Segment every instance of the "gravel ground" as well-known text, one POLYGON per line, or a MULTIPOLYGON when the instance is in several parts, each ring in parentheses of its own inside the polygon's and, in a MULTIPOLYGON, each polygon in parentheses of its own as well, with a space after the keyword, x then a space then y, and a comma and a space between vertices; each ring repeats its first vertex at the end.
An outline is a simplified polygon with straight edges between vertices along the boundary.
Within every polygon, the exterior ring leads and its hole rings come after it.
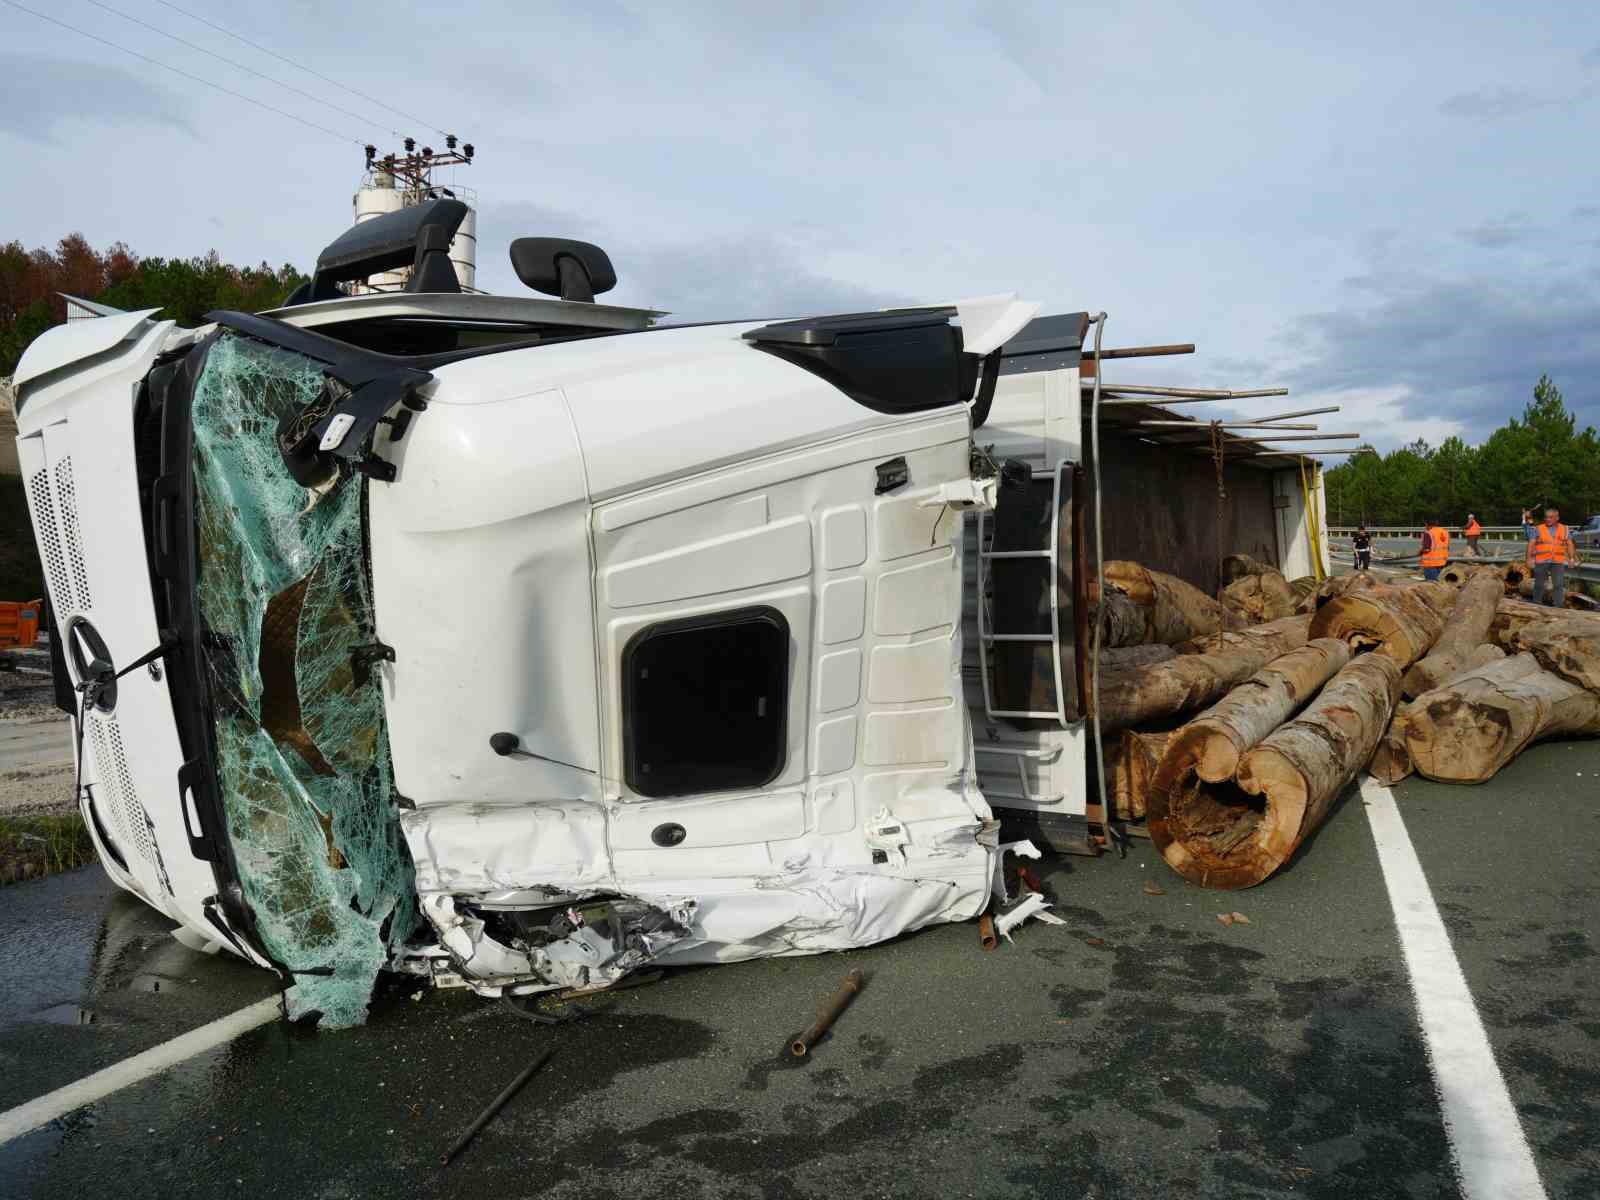
POLYGON ((57 814, 69 814, 75 810, 72 800, 73 784, 73 772, 70 766, 27 771, 0 772, 0 815, 11 816, 57 814))
POLYGON ((28 720, 59 715, 53 704, 53 685, 50 676, 4 670, 0 670, 0 720, 28 720))
MULTIPOLYGON (((70 766, 58 762, 41 765, 25 763, 0 771, 0 815, 14 816, 73 812, 73 773, 70 766)), ((51 679, 47 676, 0 670, 0 734, 15 733, 36 728, 60 727, 63 715, 53 705, 51 679)))

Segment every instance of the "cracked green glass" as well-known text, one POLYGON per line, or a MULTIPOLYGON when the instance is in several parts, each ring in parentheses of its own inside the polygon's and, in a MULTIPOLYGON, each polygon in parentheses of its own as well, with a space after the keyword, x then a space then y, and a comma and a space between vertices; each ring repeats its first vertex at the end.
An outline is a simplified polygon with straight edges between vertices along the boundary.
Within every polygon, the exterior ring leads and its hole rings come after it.
POLYGON ((378 674, 357 685, 350 651, 376 640, 365 566, 362 478, 343 476, 325 491, 306 490, 288 474, 275 443, 280 420, 314 401, 323 388, 322 365, 288 350, 225 331, 211 346, 192 401, 200 605, 214 714, 218 780, 241 884, 265 948, 296 979, 288 997, 291 1018, 319 1011, 323 1028, 362 1024, 377 976, 415 927, 414 871, 399 828, 378 674))

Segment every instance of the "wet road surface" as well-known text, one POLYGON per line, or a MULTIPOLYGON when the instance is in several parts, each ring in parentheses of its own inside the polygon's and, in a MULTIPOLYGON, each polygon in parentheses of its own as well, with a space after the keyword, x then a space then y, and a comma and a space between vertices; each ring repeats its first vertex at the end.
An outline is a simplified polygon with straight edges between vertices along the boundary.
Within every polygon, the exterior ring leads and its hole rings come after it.
MULTIPOLYGON (((611 996, 582 1022, 546 1029, 462 992, 385 991, 365 1028, 328 1035, 274 1023, 0 1148, 0 1196, 154 1195, 675 1197, 728 1196, 1456 1197, 1460 1194, 1388 898, 1359 795, 1352 790, 1303 855, 1269 884, 1243 893, 1205 893, 1170 873, 1144 842, 1125 860, 1047 859, 1043 874, 1067 927, 1028 924, 994 954, 980 953, 974 925, 938 927, 862 952, 669 972, 661 983, 611 996), (852 964, 868 972, 868 987, 803 1066, 779 1051, 852 964), (504 1083, 549 1045, 556 1056, 450 1168, 439 1167, 439 1153, 504 1083), (1215 914, 1237 909, 1251 924, 1222 927, 1215 914)), ((1465 789, 1409 780, 1395 792, 1551 1198, 1600 1197, 1600 1000, 1596 996, 1600 743, 1557 743, 1531 749, 1489 785, 1465 789)), ((12 1106, 270 994, 272 978, 227 957, 194 954, 165 936, 167 923, 90 871, 0 891, 0 1110, 12 1106)))

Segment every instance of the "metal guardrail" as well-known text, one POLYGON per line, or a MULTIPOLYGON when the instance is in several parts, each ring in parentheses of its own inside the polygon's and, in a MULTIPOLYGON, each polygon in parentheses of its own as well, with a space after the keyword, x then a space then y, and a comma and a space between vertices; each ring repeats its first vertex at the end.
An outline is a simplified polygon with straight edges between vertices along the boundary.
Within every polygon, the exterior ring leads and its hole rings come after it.
MULTIPOLYGON (((1509 563, 1525 561, 1525 554, 1520 553, 1510 556, 1499 556, 1463 554, 1450 554, 1448 561, 1454 563, 1502 566, 1509 563)), ((1375 567, 1417 568, 1420 553, 1384 555, 1375 551, 1372 562, 1375 567)), ((1580 561, 1577 565, 1568 565, 1565 578, 1590 583, 1600 583, 1600 563, 1580 561)), ((1330 538, 1330 556, 1341 563, 1354 563, 1353 547, 1337 544, 1330 538)))
MULTIPOLYGON (((1368 534, 1376 538, 1420 538, 1423 526, 1406 526, 1404 527, 1368 527, 1368 534)), ((1523 536, 1522 526, 1481 526, 1485 537, 1515 538, 1520 540, 1523 536)), ((1331 535, 1348 536, 1356 532, 1357 526, 1330 526, 1327 531, 1331 535)), ((1442 526, 1453 537, 1464 537, 1463 527, 1455 526, 1442 526)))

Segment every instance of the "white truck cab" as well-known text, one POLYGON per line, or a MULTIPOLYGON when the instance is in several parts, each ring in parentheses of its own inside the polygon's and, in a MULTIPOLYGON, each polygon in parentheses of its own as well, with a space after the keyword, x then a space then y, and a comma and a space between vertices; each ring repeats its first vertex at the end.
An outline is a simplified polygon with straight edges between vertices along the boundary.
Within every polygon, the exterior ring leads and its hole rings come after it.
POLYGON ((492 995, 604 987, 643 966, 846 949, 983 911, 998 867, 997 822, 978 787, 963 679, 963 510, 992 505, 996 484, 972 446, 973 407, 992 397, 1000 348, 1037 310, 1011 300, 789 321, 660 326, 657 313, 593 303, 614 276, 602 252, 584 244, 525 238, 512 253, 521 276, 559 299, 462 295, 435 261, 457 215, 445 199, 359 225, 323 251, 313 283, 284 308, 263 315, 212 313, 207 327, 185 331, 151 313, 115 313, 52 330, 29 347, 16 374, 19 449, 62 653, 57 692, 81 734, 79 799, 108 874, 186 930, 286 976, 292 1015, 319 1013, 327 1026, 359 1022, 381 969, 415 970, 492 995), (337 284, 410 262, 414 291, 341 297, 337 284))

